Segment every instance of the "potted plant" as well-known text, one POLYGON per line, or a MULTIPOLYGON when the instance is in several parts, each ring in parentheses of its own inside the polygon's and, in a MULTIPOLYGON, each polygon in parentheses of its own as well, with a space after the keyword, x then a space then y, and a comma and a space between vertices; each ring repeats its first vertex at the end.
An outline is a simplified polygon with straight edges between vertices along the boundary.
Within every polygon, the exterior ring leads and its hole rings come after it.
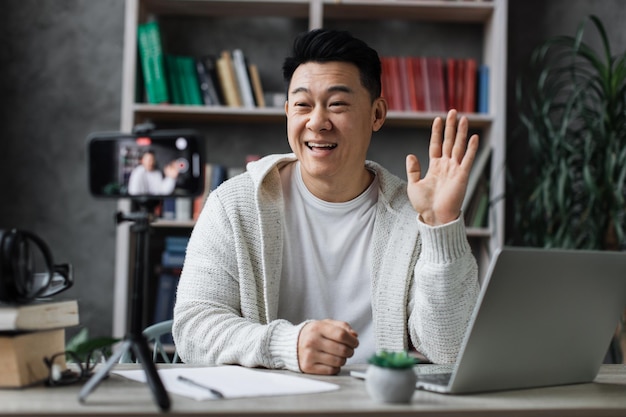
POLYGON ((613 56, 608 37, 602 22, 592 15, 581 22, 575 36, 559 36, 548 39, 534 50, 528 70, 517 80, 516 93, 522 138, 529 148, 528 158, 524 159, 525 169, 523 179, 510 182, 509 190, 514 199, 515 213, 513 225, 516 244, 527 246, 582 249, 626 249, 626 186, 626 51, 613 56), (589 22, 599 36, 600 47, 597 51, 584 41, 589 22))
POLYGON ((417 376, 413 368, 418 361, 417 359, 411 356, 405 351, 396 352, 380 351, 369 359, 370 364, 366 373, 366 389, 370 396, 376 401, 390 403, 409 403, 414 392, 417 379, 417 376))

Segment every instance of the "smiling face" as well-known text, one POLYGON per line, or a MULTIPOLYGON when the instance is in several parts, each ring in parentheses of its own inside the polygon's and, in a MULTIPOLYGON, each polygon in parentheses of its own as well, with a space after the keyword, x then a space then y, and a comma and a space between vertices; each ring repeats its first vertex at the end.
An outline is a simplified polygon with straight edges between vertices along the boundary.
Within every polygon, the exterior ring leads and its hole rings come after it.
POLYGON ((351 63, 337 62, 309 62, 298 66, 294 73, 289 86, 287 102, 285 108, 287 115, 287 130, 290 147, 300 161, 303 179, 309 190, 319 198, 329 201, 347 201, 354 198, 364 191, 371 182, 372 177, 365 168, 365 160, 373 131, 379 130, 384 121, 387 108, 385 101, 381 98, 376 98, 373 102, 368 92, 361 84, 358 68, 351 63))

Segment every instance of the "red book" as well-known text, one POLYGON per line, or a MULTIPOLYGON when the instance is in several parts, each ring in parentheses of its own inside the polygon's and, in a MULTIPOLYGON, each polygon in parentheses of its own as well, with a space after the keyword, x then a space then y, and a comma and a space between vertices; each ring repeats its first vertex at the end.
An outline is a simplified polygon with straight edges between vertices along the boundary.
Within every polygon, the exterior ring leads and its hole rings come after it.
POLYGON ((465 71, 466 63, 464 59, 459 59, 457 63, 456 74, 456 92, 455 103, 454 107, 457 111, 462 112, 463 110, 463 104, 465 92, 465 71))
POLYGON ((402 110, 407 111, 412 110, 411 97, 411 93, 409 75, 408 63, 411 59, 409 58, 401 56, 397 58, 397 62, 399 75, 399 84, 402 110))
POLYGON ((447 110, 455 108, 456 96, 456 72, 457 60, 453 58, 448 58, 446 61, 446 106, 447 110))
POLYGON ((391 110, 392 102, 392 93, 390 69, 389 57, 383 56, 385 57, 380 57, 381 65, 381 87, 382 89, 381 94, 383 98, 387 101, 388 107, 391 110))
POLYGON ((470 58, 465 60, 465 75, 464 89, 465 93, 463 99, 463 112, 476 112, 476 95, 477 73, 477 63, 475 59, 470 58))
POLYGON ((406 57, 405 63, 407 70, 407 87, 409 94, 410 111, 418 111, 417 95, 416 72, 414 66, 414 57, 406 57))
POLYGON ((395 56, 390 56, 392 57, 388 57, 389 61, 389 72, 390 78, 391 96, 392 102, 390 108, 392 110, 402 111, 403 109, 401 78, 400 70, 399 57, 395 56))
POLYGON ((432 111, 432 105, 430 87, 430 80, 429 67, 428 62, 429 58, 425 57, 419 57, 422 77, 422 82, 424 102, 424 111, 432 111))
POLYGON ((431 93, 431 103, 433 111, 446 111, 445 98, 444 73, 443 68, 443 62, 441 58, 435 57, 429 59, 429 73, 431 93))

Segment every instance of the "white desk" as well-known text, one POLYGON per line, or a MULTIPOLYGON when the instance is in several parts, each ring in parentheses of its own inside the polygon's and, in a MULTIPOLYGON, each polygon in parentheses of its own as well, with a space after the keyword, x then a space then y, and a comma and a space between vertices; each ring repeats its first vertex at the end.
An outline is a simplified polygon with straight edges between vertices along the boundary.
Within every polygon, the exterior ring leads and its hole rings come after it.
POLYGON ((289 416, 294 415, 317 416, 455 416, 594 416, 626 416, 626 365, 604 365, 595 383, 555 387, 458 396, 452 396, 416 391, 409 405, 388 405, 373 402, 366 393, 363 381, 352 378, 344 370, 340 376, 326 377, 310 377, 339 384, 341 388, 337 391, 320 394, 208 401, 200 402, 170 394, 172 405, 168 413, 161 412, 154 402, 148 386, 113 375, 103 382, 88 398, 86 404, 80 404, 76 398, 81 385, 51 388, 40 386, 16 390, 6 389, 0 391, 0 415, 42 416, 51 415, 77 416, 84 415, 190 416, 195 415, 224 416, 289 416))

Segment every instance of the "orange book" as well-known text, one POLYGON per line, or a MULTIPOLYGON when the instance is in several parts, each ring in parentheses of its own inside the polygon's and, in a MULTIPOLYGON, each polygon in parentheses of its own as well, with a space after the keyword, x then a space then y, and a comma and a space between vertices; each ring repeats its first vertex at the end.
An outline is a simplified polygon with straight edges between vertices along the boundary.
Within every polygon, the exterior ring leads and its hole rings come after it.
MULTIPOLYGON (((50 357, 65 350, 65 328, 29 332, 7 333, 0 334, 0 387, 15 388, 29 386, 46 380, 49 374, 49 369, 44 361, 44 357, 50 357)), ((61 369, 65 369, 65 357, 61 354, 55 363, 61 366, 61 369)))

